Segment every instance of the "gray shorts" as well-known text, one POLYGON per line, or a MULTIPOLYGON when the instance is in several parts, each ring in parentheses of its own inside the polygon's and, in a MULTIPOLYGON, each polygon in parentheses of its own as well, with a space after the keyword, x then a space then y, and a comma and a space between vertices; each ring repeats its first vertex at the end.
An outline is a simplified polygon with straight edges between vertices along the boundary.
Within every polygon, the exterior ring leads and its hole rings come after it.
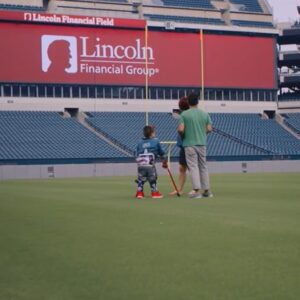
POLYGON ((138 179, 142 180, 144 182, 148 181, 150 182, 157 181, 157 174, 155 166, 154 165, 152 166, 138 166, 138 179))

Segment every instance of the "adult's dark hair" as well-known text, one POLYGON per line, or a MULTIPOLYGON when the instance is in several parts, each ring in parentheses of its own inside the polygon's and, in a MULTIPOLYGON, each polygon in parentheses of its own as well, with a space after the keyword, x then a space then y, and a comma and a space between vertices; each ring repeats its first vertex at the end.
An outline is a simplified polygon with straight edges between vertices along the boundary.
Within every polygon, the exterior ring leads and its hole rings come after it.
POLYGON ((146 125, 143 129, 144 137, 146 138, 150 138, 154 131, 154 126, 150 125, 146 125))
POLYGON ((188 102, 190 106, 194 106, 198 104, 199 100, 199 95, 197 93, 193 92, 189 94, 188 97, 188 102))
POLYGON ((188 98, 184 96, 185 97, 180 98, 178 105, 180 110, 183 111, 188 110, 186 109, 190 109, 189 108, 188 98))

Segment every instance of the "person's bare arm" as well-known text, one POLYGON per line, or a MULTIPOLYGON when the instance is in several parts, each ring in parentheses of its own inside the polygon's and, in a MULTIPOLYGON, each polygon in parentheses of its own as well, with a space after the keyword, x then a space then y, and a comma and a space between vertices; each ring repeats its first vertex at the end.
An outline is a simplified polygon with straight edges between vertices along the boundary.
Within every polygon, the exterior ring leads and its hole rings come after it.
POLYGON ((185 127, 184 128, 184 123, 180 123, 178 127, 178 133, 182 136, 183 136, 185 127))
POLYGON ((212 124, 208 124, 206 130, 207 134, 211 133, 213 130, 212 124))

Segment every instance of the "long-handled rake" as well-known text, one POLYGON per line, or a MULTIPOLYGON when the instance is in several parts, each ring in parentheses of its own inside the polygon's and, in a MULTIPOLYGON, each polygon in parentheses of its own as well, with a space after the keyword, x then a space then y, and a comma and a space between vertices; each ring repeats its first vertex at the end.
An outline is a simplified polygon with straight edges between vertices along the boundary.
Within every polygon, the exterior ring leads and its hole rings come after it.
POLYGON ((166 144, 168 148, 168 155, 167 153, 168 160, 168 164, 167 168, 166 168, 172 183, 178 197, 180 197, 181 196, 174 179, 171 172, 169 168, 171 152, 172 147, 177 143, 174 141, 163 141, 160 143, 165 144, 166 144))
POLYGON ((170 178, 175 190, 176 190, 176 193, 179 198, 181 196, 176 184, 173 177, 171 172, 168 166, 167 169, 167 170, 170 178))

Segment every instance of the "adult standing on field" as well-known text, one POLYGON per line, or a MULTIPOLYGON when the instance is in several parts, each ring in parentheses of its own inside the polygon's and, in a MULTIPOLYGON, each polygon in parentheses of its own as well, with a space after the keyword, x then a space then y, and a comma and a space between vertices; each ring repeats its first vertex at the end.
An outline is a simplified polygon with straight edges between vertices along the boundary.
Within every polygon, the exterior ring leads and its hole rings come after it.
POLYGON ((210 190, 209 175, 207 166, 206 157, 207 134, 212 131, 212 122, 209 114, 198 108, 199 98, 196 93, 191 93, 188 97, 188 102, 190 107, 191 108, 181 113, 178 129, 179 134, 182 136, 186 159, 191 178, 193 191, 189 194, 191 198, 213 197, 213 196, 210 190), (201 187, 203 191, 201 194, 201 187))
MULTIPOLYGON (((173 190, 169 195, 177 195, 178 192, 182 195, 183 193, 183 189, 185 184, 186 178, 186 174, 188 169, 186 160, 185 155, 184 149, 182 145, 182 137, 179 133, 178 135, 176 144, 178 148, 179 146, 179 170, 178 187, 178 191, 177 190, 173 190)), ((188 99, 186 96, 182 97, 181 97, 178 103, 179 108, 180 110, 179 114, 180 114, 184 111, 189 109, 188 99)))

